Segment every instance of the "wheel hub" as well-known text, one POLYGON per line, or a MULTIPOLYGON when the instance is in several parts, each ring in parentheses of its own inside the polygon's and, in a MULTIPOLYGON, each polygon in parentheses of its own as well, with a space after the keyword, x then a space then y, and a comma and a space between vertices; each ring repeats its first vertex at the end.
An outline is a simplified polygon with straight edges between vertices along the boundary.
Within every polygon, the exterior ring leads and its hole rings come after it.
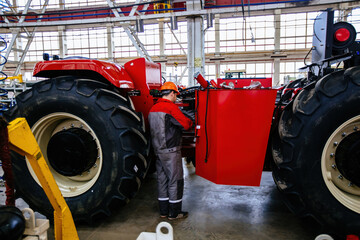
POLYGON ((354 132, 349 135, 341 142, 336 150, 336 159, 335 157, 336 164, 341 174, 347 179, 358 186, 360 186, 360 132, 354 132))
POLYGON ((97 146, 91 134, 83 129, 77 128, 72 128, 60 131, 54 134, 51 138, 48 144, 47 149, 48 160, 53 169, 59 173, 65 176, 75 176, 89 170, 95 163, 97 159, 97 146))
POLYGON ((360 167, 360 114, 348 120, 342 124, 336 129, 333 132, 329 137, 324 147, 321 159, 321 168, 324 182, 331 193, 339 202, 356 213, 360 213, 360 192, 359 177, 355 173, 359 173, 360 167))

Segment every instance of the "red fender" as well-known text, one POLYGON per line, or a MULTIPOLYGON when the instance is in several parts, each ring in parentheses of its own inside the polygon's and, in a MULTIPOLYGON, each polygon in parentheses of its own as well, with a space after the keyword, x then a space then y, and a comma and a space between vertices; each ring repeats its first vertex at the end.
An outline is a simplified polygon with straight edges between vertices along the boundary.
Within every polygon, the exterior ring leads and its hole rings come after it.
POLYGON ((108 62, 90 59, 71 59, 67 60, 63 60, 45 61, 38 62, 35 66, 34 70, 33 75, 37 77, 54 77, 58 76, 71 75, 88 76, 91 78, 98 77, 102 77, 118 88, 128 88, 133 89, 134 87, 133 81, 123 67, 115 63, 108 62))
POLYGON ((160 63, 152 63, 147 61, 143 58, 139 58, 128 62, 124 64, 125 69, 134 81, 135 89, 140 90, 141 93, 140 96, 133 96, 132 99, 136 110, 143 113, 146 124, 147 122, 147 117, 150 110, 154 103, 154 98, 150 94, 150 89, 159 89, 162 84, 161 77, 161 67, 160 63))
POLYGON ((77 59, 59 60, 38 62, 35 66, 33 75, 37 77, 48 77, 46 78, 68 75, 73 75, 83 77, 87 77, 91 79, 100 79, 109 81, 110 83, 119 88, 131 90, 138 90, 140 93, 131 97, 134 103, 136 111, 142 112, 147 123, 147 116, 151 107, 153 106, 154 100, 150 93, 150 89, 159 89, 162 84, 161 77, 161 65, 158 63, 152 63, 147 61, 143 58, 139 58, 125 63, 124 67, 114 63, 90 59, 77 59))

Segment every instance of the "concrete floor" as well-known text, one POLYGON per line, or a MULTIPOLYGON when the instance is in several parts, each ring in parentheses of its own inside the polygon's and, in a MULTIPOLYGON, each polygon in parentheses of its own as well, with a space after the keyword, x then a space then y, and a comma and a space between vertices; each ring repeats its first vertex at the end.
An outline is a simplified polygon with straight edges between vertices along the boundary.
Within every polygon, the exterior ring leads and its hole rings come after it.
MULTIPOLYGON (((183 209, 189 212, 189 217, 183 220, 169 221, 174 229, 174 240, 185 240, 245 239, 249 240, 253 239, 260 240, 274 239, 281 240, 297 240, 314 239, 318 235, 317 230, 307 223, 290 213, 283 203, 272 179, 270 172, 264 172, 262 178, 260 187, 247 187, 216 185, 196 175, 193 165, 184 165, 185 175, 185 185, 183 205, 183 209)), ((77 224, 78 235, 81 240, 97 240, 101 239, 112 240, 135 240, 141 232, 155 232, 157 224, 163 221, 159 216, 157 208, 156 185, 156 179, 151 175, 141 188, 138 194, 126 206, 115 211, 112 216, 103 220, 99 223, 92 226, 84 224, 77 224)), ((18 199, 16 205, 20 208, 25 207, 25 203, 18 199)), ((49 239, 54 239, 52 227, 48 232, 49 239)), ((0 204, 4 204, 4 193, 0 192, 0 204)))

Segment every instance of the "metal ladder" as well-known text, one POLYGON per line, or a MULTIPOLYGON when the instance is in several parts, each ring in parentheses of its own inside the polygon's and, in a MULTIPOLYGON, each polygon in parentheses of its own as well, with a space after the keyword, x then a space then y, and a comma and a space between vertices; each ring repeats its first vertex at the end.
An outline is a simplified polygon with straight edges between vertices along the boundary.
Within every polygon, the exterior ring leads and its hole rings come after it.
MULTIPOLYGON (((138 36, 137 33, 132 26, 128 25, 124 25, 123 28, 126 33, 131 41, 133 45, 136 49, 140 56, 146 58, 148 61, 153 62, 152 59, 143 45, 138 36)), ((112 0, 107 0, 109 7, 111 7, 115 17, 119 18, 125 14, 123 14, 118 12, 117 8, 113 8, 116 6, 112 0)), ((128 16, 132 16, 136 13, 141 14, 137 9, 138 5, 134 6, 133 6, 131 11, 128 16)), ((143 0, 136 0, 134 4, 138 4, 143 2, 143 0)), ((144 11, 148 8, 149 4, 145 4, 143 8, 144 11)))
MULTIPOLYGON (((34 38, 37 27, 33 28, 31 32, 27 28, 23 27, 23 28, 12 29, 12 37, 4 57, 8 60, 7 64, 15 65, 15 71, 10 75, 15 76, 19 74, 27 53, 34 38), (25 47, 22 44, 22 39, 27 40, 25 47), (14 59, 9 59, 11 51, 13 54, 14 59)), ((12 14, 20 14, 11 4, 8 0, 2 1, 2 5, 8 5, 0 9, 0 14, 3 15, 3 18, 6 23, 10 23, 10 21, 16 21, 19 23, 23 23, 25 19, 25 16, 20 16, 8 17, 4 16, 6 9, 10 10, 12 14)), ((29 10, 32 0, 28 0, 21 14, 27 14, 29 10)), ((45 0, 40 12, 41 14, 45 13, 46 8, 48 5, 49 0, 45 0)), ((39 15, 37 22, 41 21, 42 15, 39 15)), ((3 71, 4 65, 0 66, 0 71, 3 71)), ((7 69, 11 69, 8 66, 7 69)))

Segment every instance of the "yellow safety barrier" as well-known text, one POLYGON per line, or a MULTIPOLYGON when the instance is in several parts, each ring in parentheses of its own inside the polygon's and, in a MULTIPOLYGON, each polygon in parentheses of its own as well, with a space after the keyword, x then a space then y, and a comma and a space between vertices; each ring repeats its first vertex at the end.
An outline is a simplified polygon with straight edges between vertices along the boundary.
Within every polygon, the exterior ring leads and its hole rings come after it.
POLYGON ((24 156, 26 156, 41 184, 50 202, 54 209, 54 220, 55 240, 77 240, 79 239, 71 213, 53 177, 45 160, 38 144, 25 118, 18 118, 9 123, 8 129, 10 149, 24 156))

